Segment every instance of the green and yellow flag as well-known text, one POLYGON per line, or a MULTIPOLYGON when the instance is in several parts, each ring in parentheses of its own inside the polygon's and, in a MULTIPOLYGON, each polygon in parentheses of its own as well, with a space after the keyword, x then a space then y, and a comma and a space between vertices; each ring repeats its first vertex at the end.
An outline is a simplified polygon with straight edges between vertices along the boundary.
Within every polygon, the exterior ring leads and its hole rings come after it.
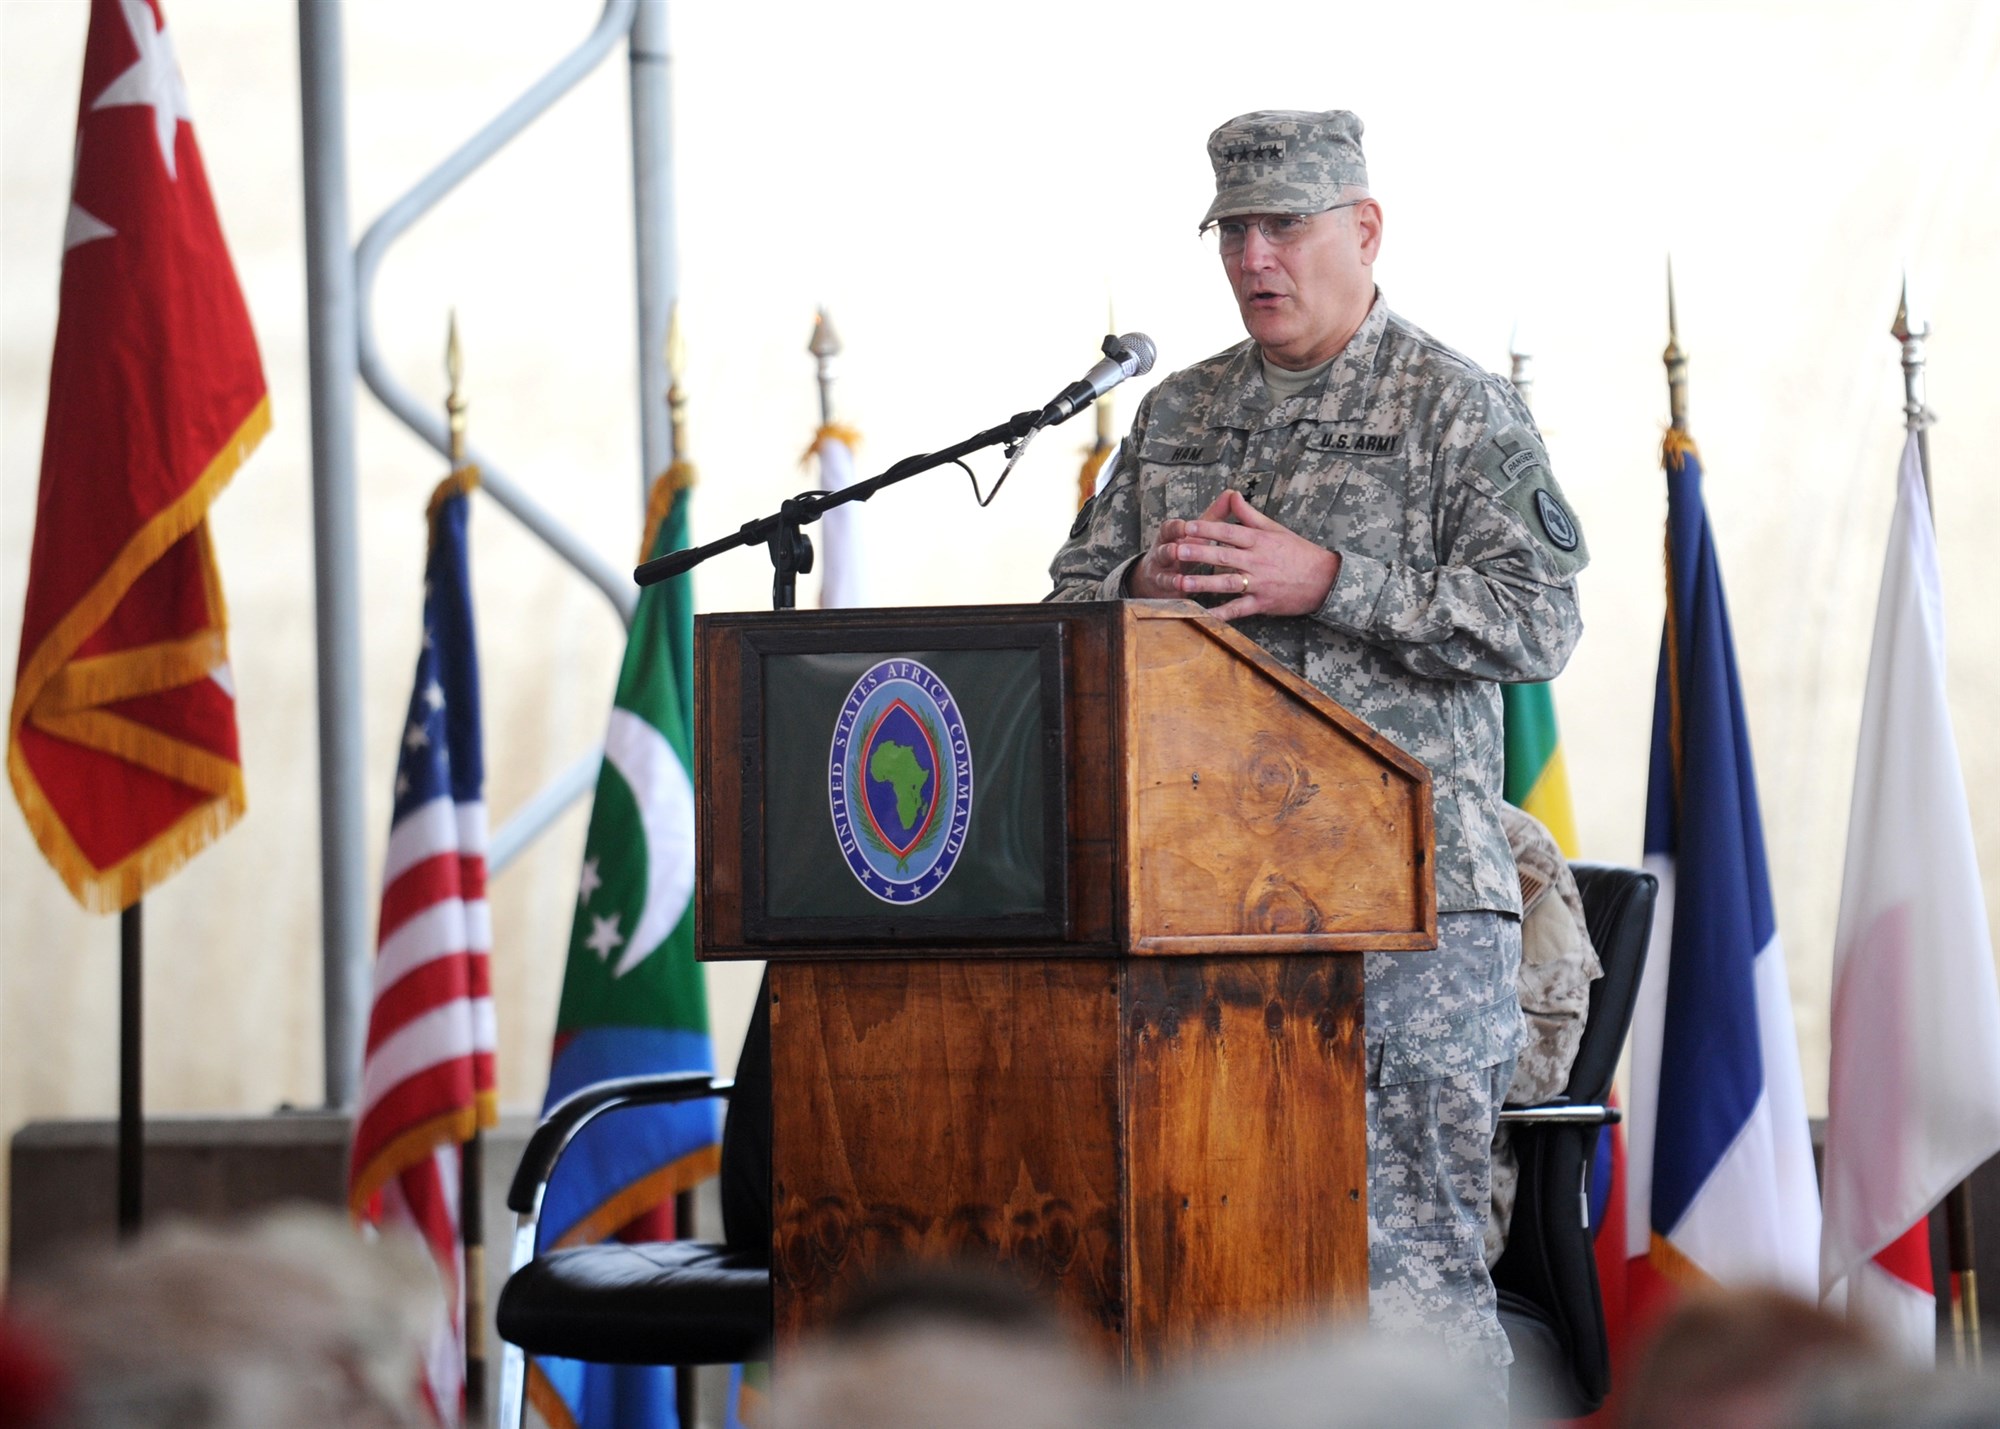
POLYGON ((1547 682, 1502 686, 1505 754, 1504 798, 1547 825, 1566 858, 1575 859, 1579 851, 1572 801, 1551 689, 1547 682))

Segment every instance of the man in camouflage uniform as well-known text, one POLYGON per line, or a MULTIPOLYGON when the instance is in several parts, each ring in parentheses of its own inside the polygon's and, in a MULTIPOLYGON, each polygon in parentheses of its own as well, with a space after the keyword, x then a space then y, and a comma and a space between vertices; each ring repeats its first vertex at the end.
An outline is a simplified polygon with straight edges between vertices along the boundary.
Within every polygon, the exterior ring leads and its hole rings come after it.
POLYGON ((1500 820, 1502 760, 1500 681, 1545 680, 1561 670, 1581 630, 1572 578, 1588 559, 1579 530, 1550 474, 1537 429, 1512 389, 1388 310, 1371 281, 1383 211, 1367 193, 1359 119, 1340 112, 1258 112, 1225 123, 1208 140, 1218 190, 1201 226, 1214 234, 1250 340, 1169 377, 1144 399, 1111 475, 1052 562, 1053 600, 1200 597, 1289 667, 1423 761, 1433 774, 1440 948, 1365 957, 1372 1323, 1440 1333, 1456 1358, 1500 1368, 1511 1360, 1483 1255, 1492 1134, 1524 1033, 1516 977, 1520 945, 1518 878, 1500 820))

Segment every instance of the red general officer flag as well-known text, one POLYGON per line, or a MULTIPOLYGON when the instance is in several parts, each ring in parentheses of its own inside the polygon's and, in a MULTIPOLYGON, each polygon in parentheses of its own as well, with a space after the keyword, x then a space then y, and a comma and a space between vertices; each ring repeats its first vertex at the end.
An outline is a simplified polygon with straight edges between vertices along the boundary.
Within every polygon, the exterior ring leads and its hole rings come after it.
POLYGON ((82 905, 98 912, 126 907, 228 828, 245 807, 222 593, 206 523, 208 505, 269 428, 269 406, 257 346, 216 216, 191 124, 187 96, 165 21, 153 0, 93 0, 85 56, 36 519, 8 739, 8 775, 37 842, 82 905))

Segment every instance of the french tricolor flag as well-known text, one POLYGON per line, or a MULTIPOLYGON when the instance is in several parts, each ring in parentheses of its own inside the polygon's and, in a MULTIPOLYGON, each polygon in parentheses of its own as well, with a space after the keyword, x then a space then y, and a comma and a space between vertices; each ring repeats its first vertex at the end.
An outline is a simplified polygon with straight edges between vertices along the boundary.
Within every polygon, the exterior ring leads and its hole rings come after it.
POLYGON ((1644 864, 1661 879, 1653 939, 1635 1013, 1630 1080, 1627 1234, 1633 1315, 1643 1322, 1673 1285, 1704 1281, 1775 1286, 1815 1299, 1821 1218, 1785 964, 1775 922, 1749 742, 1718 560, 1701 494, 1699 458, 1691 440, 1676 430, 1668 435, 1668 607, 1656 696, 1644 864))
POLYGON ((1915 434, 1906 441, 1879 601, 1861 727, 1834 962, 1825 1226, 1819 1266, 1825 1292, 1920 1364, 1936 1358, 1936 1311, 1927 1232, 1927 1214, 1955 1184, 2000 1149, 2000 999, 1967 799, 1946 699, 1942 599, 1935 540, 1915 434))

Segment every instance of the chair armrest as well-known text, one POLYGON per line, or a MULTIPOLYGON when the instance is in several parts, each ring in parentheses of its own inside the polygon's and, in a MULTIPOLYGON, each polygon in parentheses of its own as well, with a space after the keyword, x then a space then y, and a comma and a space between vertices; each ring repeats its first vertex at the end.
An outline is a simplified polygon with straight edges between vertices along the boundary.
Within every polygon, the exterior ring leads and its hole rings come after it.
POLYGON ((1571 1125, 1600 1126, 1616 1124, 1623 1120, 1622 1111, 1616 1107, 1593 1104, 1575 1104, 1561 1102, 1525 1107, 1503 1107, 1498 1117, 1502 1125, 1571 1125))
POLYGON ((506 1204, 516 1215, 536 1212, 541 1193, 561 1155, 582 1127, 600 1114, 625 1107, 686 1101, 713 1097, 726 1099, 734 1092, 733 1082, 719 1081, 708 1073, 680 1073, 614 1079, 584 1087, 559 1103, 537 1124, 527 1143, 509 1189, 506 1204))

